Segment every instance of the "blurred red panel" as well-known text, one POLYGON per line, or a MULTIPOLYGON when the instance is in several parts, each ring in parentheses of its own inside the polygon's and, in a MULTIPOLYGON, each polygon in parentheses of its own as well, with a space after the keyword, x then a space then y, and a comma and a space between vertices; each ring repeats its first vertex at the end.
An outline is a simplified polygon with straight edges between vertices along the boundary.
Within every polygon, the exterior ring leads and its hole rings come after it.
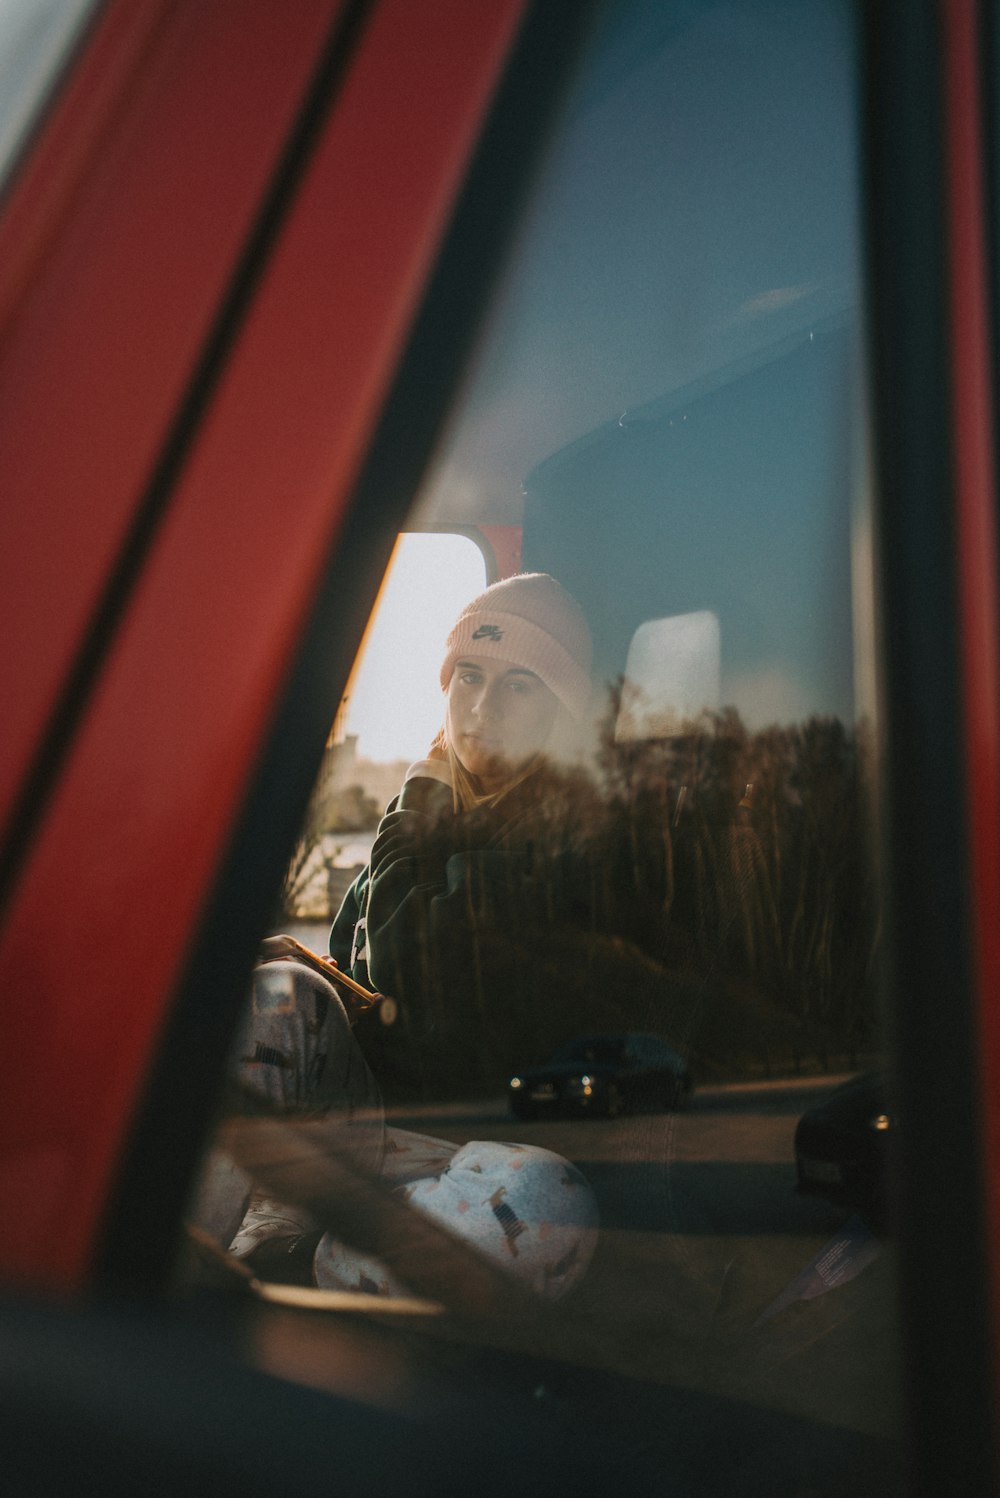
POLYGON ((5 1274, 52 1286, 79 1284, 161 1015, 222 851, 316 587, 318 570, 338 527, 522 10, 521 0, 472 7, 464 0, 415 7, 410 0, 385 0, 374 12, 206 418, 10 910, 0 946, 0 983, 25 997, 8 1010, 8 1065, 0 1097, 0 1182, 13 1226, 0 1249, 5 1274))
POLYGON ((170 5, 116 0, 101 15, 4 204, 0 228, 0 593, 6 647, 0 661, 0 696, 5 703, 3 752, 0 756, 0 822, 3 826, 146 486, 275 168, 319 53, 343 0, 312 0, 285 8, 264 0, 175 0, 170 5))

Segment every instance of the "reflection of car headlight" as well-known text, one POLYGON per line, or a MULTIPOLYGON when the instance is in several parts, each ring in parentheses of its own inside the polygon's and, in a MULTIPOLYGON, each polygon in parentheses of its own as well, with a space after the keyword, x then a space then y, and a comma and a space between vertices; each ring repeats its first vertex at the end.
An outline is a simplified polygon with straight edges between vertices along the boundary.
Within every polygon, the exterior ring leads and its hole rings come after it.
POLYGON ((523 1087, 523 1082, 521 1078, 517 1076, 515 1076, 510 1079, 509 1085, 512 1090, 517 1090, 523 1087))
POLYGON ((869 1127, 878 1132, 883 1132, 890 1129, 892 1124, 891 1117, 887 1114, 881 1113, 872 1117, 869 1121, 869 1127))

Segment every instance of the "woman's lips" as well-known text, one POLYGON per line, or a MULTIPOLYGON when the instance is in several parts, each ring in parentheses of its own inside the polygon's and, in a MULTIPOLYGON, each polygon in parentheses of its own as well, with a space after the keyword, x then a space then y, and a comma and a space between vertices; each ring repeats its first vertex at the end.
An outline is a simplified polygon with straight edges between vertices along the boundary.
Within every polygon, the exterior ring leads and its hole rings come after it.
POLYGON ((475 732, 467 732, 464 737, 469 745, 483 753, 492 754, 497 754, 501 747, 500 740, 475 732))

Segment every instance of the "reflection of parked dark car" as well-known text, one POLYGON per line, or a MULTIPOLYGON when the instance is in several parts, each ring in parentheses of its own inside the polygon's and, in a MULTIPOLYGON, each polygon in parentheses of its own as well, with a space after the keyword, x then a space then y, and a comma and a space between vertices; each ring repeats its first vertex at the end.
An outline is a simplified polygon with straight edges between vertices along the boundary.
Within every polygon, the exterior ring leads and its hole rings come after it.
POLYGON ((629 1034, 581 1036, 560 1048, 546 1064, 520 1071, 509 1082, 510 1110, 521 1119, 556 1113, 594 1112, 610 1117, 634 1108, 679 1107, 691 1088, 691 1077, 684 1059, 664 1040, 654 1035, 629 1034))
POLYGON ((819 1195, 858 1209, 879 1226, 885 1219, 885 1184, 892 1141, 898 1125, 888 1103, 889 1080, 883 1072, 861 1074, 833 1090, 822 1102, 802 1116, 795 1131, 795 1155, 799 1192, 819 1195))

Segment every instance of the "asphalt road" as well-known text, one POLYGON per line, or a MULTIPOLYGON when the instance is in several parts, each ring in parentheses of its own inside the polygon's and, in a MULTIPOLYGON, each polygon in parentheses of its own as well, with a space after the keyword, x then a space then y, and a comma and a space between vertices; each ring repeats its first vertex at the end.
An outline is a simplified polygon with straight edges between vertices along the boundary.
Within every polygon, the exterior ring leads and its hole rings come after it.
POLYGON ((793 1132, 798 1116, 842 1078, 729 1085, 695 1092, 685 1110, 601 1120, 514 1122, 503 1105, 457 1104, 396 1114, 392 1122, 462 1142, 471 1138, 512 1139, 549 1148, 569 1158, 585 1172, 597 1195, 603 1225, 599 1247, 585 1283, 569 1300, 545 1352, 573 1364, 740 1403, 738 1407, 784 1413, 823 1429, 893 1439, 898 1425, 899 1345, 896 1331, 894 1250, 891 1241, 865 1239, 864 1229, 847 1222, 847 1233, 859 1233, 871 1260, 854 1278, 811 1300, 798 1299, 787 1289, 822 1252, 845 1237, 845 1211, 794 1191, 793 1132), (789 1304, 775 1306, 784 1291, 789 1304))

